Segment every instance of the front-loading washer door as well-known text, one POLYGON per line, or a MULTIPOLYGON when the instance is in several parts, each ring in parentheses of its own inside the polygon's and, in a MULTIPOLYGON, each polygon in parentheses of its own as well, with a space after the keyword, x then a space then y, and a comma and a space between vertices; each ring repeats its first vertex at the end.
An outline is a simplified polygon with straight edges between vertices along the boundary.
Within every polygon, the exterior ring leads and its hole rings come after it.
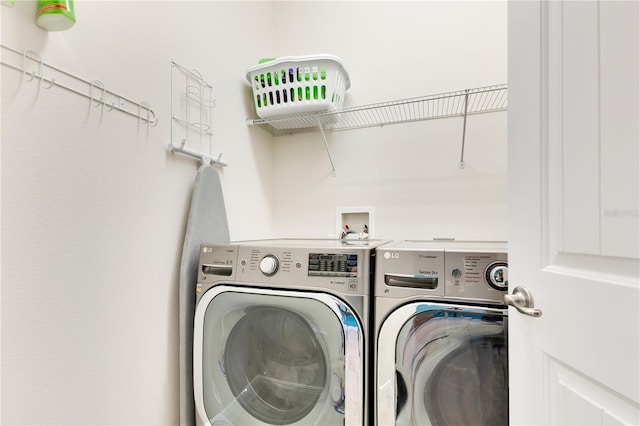
POLYGON ((291 425, 314 424, 331 425, 360 424, 363 406, 354 407, 360 397, 349 394, 363 391, 363 367, 355 370, 346 367, 362 360, 363 336, 359 321, 349 307, 335 297, 325 294, 247 288, 223 285, 211 288, 202 298, 197 308, 194 330, 194 393, 199 424, 222 425, 291 425), (347 418, 355 423, 348 423, 347 418))
POLYGON ((392 356, 379 357, 378 370, 378 424, 413 425, 508 425, 508 375, 506 311, 502 309, 431 303, 412 303, 396 310, 387 318, 381 330, 378 344, 383 346, 388 339, 393 339, 395 350, 392 356), (394 407, 385 409, 384 404, 380 404, 382 392, 390 388, 390 383, 393 389, 394 407))

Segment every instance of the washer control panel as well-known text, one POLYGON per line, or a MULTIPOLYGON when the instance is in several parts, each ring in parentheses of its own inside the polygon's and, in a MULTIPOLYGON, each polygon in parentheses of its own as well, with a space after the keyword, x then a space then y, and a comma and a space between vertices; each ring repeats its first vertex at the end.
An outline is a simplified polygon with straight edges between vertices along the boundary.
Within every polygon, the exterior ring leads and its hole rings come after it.
POLYGON ((345 293, 370 294, 370 270, 374 248, 384 242, 374 243, 361 242, 357 245, 347 244, 339 240, 278 240, 273 243, 269 240, 259 241, 243 242, 224 244, 206 244, 201 247, 198 275, 198 285, 201 289, 223 282, 231 283, 235 281, 260 286, 276 288, 304 288, 329 289, 345 293))
POLYGON ((358 257, 357 253, 309 253, 308 260, 308 276, 324 276, 347 277, 358 277, 358 257))

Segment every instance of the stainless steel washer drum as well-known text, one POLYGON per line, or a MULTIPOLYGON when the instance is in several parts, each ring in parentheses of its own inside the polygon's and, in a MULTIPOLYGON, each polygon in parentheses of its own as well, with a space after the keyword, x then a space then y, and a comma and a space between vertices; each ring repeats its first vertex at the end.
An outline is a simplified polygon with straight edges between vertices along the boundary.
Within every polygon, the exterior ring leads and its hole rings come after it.
POLYGON ((291 310, 267 306, 255 306, 247 309, 245 315, 235 325, 228 336, 224 355, 224 367, 228 384, 235 397, 245 410, 258 419, 267 423, 282 425, 287 425, 302 419, 313 410, 327 382, 327 367, 323 349, 311 326, 302 316, 291 310))

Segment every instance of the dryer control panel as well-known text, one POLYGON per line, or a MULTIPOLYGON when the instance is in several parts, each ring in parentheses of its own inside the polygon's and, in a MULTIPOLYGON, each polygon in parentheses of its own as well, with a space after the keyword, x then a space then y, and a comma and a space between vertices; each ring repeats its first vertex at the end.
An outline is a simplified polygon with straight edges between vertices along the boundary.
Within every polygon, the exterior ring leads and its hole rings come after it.
POLYGON ((475 300, 502 304, 504 295, 508 286, 508 268, 506 242, 424 241, 402 241, 386 245, 378 249, 376 264, 375 294, 379 297, 404 298, 415 296, 431 296, 435 298, 475 300))

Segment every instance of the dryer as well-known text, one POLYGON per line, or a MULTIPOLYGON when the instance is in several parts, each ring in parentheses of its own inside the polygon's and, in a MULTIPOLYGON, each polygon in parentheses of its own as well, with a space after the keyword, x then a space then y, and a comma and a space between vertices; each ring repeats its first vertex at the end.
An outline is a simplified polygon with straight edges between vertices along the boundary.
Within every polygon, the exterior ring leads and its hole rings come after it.
POLYGON ((368 423, 368 338, 370 318, 370 293, 372 258, 381 240, 317 240, 285 239, 237 242, 202 246, 199 265, 194 330, 194 391, 197 425, 363 425, 368 423))
POLYGON ((376 355, 375 366, 375 417, 377 425, 508 425, 507 309, 502 302, 508 283, 507 247, 505 242, 401 241, 385 245, 378 250, 376 261, 374 310, 376 355))

